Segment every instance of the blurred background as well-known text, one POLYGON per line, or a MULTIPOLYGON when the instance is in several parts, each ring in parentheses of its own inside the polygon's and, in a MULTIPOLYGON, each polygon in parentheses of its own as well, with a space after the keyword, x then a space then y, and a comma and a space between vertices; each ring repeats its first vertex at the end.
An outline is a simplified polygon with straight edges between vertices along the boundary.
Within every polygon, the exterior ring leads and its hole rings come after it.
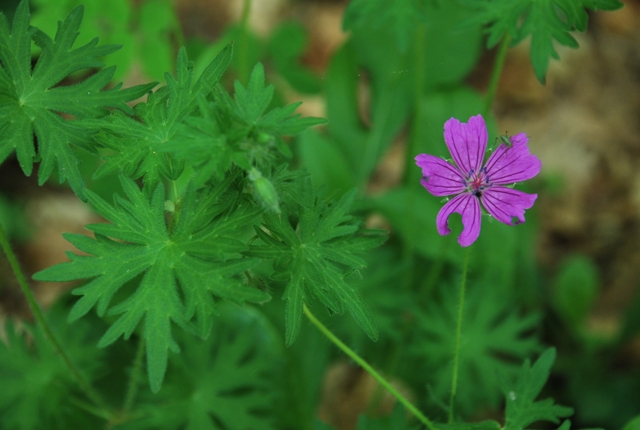
MULTIPOLYGON (((573 366, 592 377, 572 381, 569 371, 553 380, 559 402, 576 407, 578 423, 618 428, 640 410, 640 297, 637 290, 640 279, 640 1, 624 0, 625 7, 614 12, 591 12, 587 32, 573 34, 580 44, 579 50, 557 46, 561 61, 551 60, 545 86, 536 79, 529 58, 528 40, 509 50, 489 123, 490 135, 528 133, 531 151, 543 161, 543 173, 526 191, 539 193, 530 247, 542 273, 552 281, 548 291, 554 316, 547 320, 544 341, 562 350, 578 349, 589 356, 584 367, 568 358, 556 364, 563 369, 573 366), (570 323, 558 324, 554 317, 575 321, 576 334, 566 334, 570 323)), ((341 85, 357 90, 354 108, 363 126, 374 129, 379 120, 394 124, 381 131, 384 141, 372 175, 351 180, 374 199, 420 172, 406 172, 408 145, 407 107, 394 98, 394 91, 411 93, 405 84, 416 79, 411 55, 396 61, 385 56, 405 46, 412 53, 411 34, 399 34, 397 41, 384 39, 385 19, 372 26, 381 33, 360 31, 357 16, 347 32, 343 25, 347 0, 31 0, 32 24, 52 36, 58 23, 76 6, 83 3, 86 14, 76 47, 99 35, 100 42, 124 46, 104 61, 109 65, 118 65, 113 84, 123 81, 125 87, 150 81, 164 82, 164 71, 173 70, 178 47, 185 45, 197 71, 201 71, 229 41, 234 41, 235 56, 225 79, 229 86, 234 79, 246 83, 254 64, 261 60, 267 69, 267 82, 275 84, 277 104, 304 101, 299 110, 303 115, 329 118, 329 128, 339 122, 341 85), (344 82, 330 79, 331 72, 345 75, 344 82), (382 120, 378 105, 391 110, 382 120)), ((423 108, 422 134, 431 142, 415 149, 443 151, 442 124, 451 114, 443 106, 464 105, 462 121, 479 112, 497 52, 486 49, 482 28, 458 28, 452 23, 474 12, 445 4, 439 21, 426 26, 428 47, 424 52, 423 84, 435 94, 423 108)), ((84 232, 83 226, 98 219, 68 188, 53 181, 39 188, 35 174, 25 178, 13 156, 0 166, 0 220, 11 235, 25 268, 31 273, 65 260, 64 251, 71 247, 61 236, 62 232, 84 232)), ((327 136, 316 132, 300 136, 294 164, 308 169, 315 179, 340 190, 340 173, 326 175, 312 145, 326 142, 327 136)), ((3 257, 0 261, 0 318, 28 316, 28 308, 3 257)), ((108 197, 118 188, 113 179, 92 183, 89 177, 99 161, 79 153, 90 189, 108 197)), ((357 405, 362 392, 337 383, 325 386, 327 400, 342 395, 357 405)), ((69 285, 35 285, 39 300, 47 306, 69 285)), ((337 366, 328 380, 349 379, 357 385, 358 377, 337 366)), ((370 224, 393 229, 383 215, 369 219, 370 224)), ((3 1, 1 10, 10 18, 18 2, 3 1)), ((323 404, 320 408, 324 416, 343 413, 323 404)), ((531 276, 529 272, 514 268, 516 278, 531 276)), ((327 418, 334 423, 354 418, 327 418)), ((424 224, 435 230, 433 219, 424 224)))

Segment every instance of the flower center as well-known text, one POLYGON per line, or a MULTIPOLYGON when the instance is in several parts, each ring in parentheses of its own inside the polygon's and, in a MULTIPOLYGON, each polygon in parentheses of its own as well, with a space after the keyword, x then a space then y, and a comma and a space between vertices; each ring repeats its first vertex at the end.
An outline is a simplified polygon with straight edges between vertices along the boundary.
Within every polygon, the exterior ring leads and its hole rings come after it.
POLYGON ((477 171, 471 170, 465 181, 465 184, 467 188, 467 192, 471 193, 478 198, 482 196, 483 191, 487 188, 493 185, 493 184, 489 182, 489 178, 485 166, 477 171))

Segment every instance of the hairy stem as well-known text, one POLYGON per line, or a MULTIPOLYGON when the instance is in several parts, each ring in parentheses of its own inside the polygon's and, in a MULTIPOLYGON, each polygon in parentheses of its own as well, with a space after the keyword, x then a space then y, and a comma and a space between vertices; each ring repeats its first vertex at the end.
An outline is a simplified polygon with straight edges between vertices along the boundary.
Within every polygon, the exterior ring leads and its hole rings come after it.
POLYGON ((454 416, 454 402, 457 389, 458 372, 460 349, 461 331, 463 316, 464 301, 465 295, 470 247, 467 247, 464 260, 463 267, 462 278, 460 288, 456 333, 452 377, 448 422, 453 424, 454 416))
POLYGON ((49 325, 45 320, 44 315, 31 290, 24 274, 10 245, 3 226, 0 223, 0 243, 5 253, 22 291, 26 298, 32 313, 35 319, 56 352, 62 360, 80 387, 91 401, 101 410, 100 416, 107 418, 113 416, 113 412, 107 406, 96 391, 92 388, 87 380, 82 375, 79 370, 71 360, 55 337, 49 325))
POLYGON ((495 98, 500 77, 503 70, 507 52, 511 39, 507 32, 503 37, 496 56, 486 97, 484 113, 484 117, 489 114, 495 98))
POLYGON ((405 397, 384 378, 370 365, 356 353, 341 341, 325 326, 314 316, 305 304, 303 308, 304 312, 307 317, 326 337, 349 357, 359 365, 383 386, 420 421, 432 430, 436 429, 433 423, 425 416, 405 397))

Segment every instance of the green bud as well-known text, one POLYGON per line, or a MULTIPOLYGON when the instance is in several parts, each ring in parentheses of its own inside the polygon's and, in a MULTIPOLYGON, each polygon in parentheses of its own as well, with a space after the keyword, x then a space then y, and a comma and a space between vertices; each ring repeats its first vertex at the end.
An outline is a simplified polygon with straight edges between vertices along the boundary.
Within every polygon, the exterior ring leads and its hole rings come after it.
POLYGON ((263 177, 259 177, 254 181, 254 185, 255 193, 257 197, 266 207, 274 212, 279 214, 280 212, 278 197, 278 195, 272 183, 268 179, 263 177))
POLYGON ((273 139, 273 137, 269 134, 264 132, 260 132, 257 137, 257 141, 260 143, 265 144, 270 143, 273 139))
POLYGON ((248 172, 248 178, 254 183, 254 193, 257 199, 264 205, 271 210, 279 214, 280 212, 278 196, 274 186, 268 179, 262 176, 261 172, 254 167, 252 167, 248 172))

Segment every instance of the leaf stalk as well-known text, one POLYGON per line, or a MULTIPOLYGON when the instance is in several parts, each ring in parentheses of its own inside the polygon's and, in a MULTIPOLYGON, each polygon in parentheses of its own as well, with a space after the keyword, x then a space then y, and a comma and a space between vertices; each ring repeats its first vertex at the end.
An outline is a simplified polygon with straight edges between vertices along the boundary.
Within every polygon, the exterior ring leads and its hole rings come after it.
POLYGON ((499 81, 503 70, 507 52, 511 41, 511 37, 507 32, 503 37, 496 56, 495 61, 490 80, 489 86, 487 92, 485 104, 484 115, 485 117, 489 115, 492 106, 496 95, 499 81))
POLYGON ((335 345, 359 365, 386 389, 420 421, 431 430, 436 430, 435 425, 406 398, 370 365, 354 351, 341 341, 323 324, 315 317, 309 309, 304 303, 303 310, 308 319, 335 345))

